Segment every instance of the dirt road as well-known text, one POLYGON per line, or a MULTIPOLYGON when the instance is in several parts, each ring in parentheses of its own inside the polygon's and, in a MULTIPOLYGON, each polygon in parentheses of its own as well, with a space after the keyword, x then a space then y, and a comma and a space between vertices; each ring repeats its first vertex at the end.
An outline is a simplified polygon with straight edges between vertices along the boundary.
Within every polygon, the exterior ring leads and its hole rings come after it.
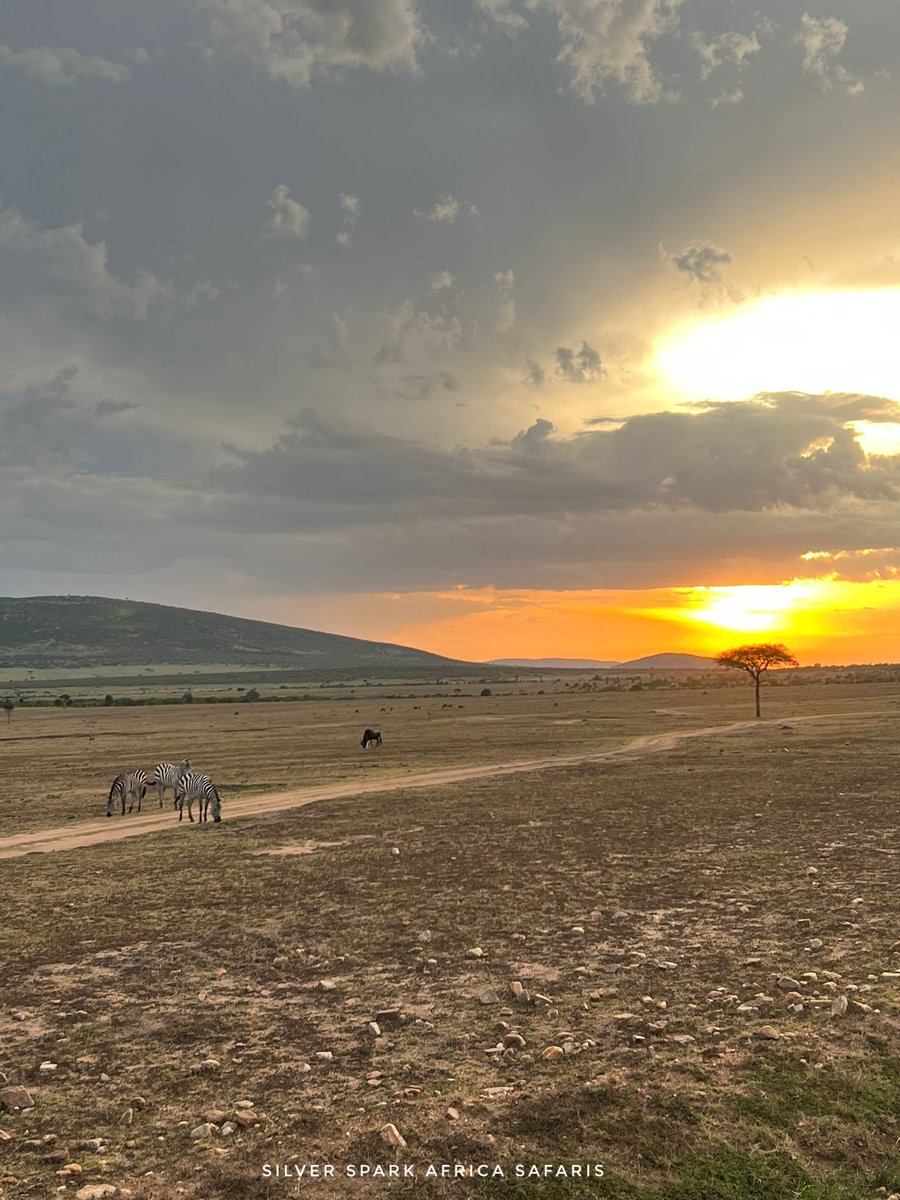
MULTIPOLYGON (((671 750, 683 741, 770 727, 783 721, 749 720, 729 724, 646 735, 608 750, 489 764, 467 765, 368 781, 326 785, 252 796, 223 803, 222 821, 232 820, 298 808, 321 801, 348 798, 361 795, 457 784, 477 780, 610 761, 621 761, 671 750)), ((171 810, 156 810, 149 814, 119 816, 18 835, 0 839, 0 859, 21 857, 29 854, 65 851, 157 832, 188 828, 186 821, 179 825, 171 810)), ((792 723, 823 718, 812 716, 792 719, 792 723)))

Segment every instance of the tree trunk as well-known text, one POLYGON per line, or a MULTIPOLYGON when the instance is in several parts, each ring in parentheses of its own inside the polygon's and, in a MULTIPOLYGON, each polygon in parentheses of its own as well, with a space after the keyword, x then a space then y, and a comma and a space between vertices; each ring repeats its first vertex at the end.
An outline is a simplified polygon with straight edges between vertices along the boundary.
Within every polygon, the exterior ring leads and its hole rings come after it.
POLYGON ((755 679, 755 706, 756 710, 755 714, 757 719, 761 717, 760 696, 760 678, 758 675, 755 679))

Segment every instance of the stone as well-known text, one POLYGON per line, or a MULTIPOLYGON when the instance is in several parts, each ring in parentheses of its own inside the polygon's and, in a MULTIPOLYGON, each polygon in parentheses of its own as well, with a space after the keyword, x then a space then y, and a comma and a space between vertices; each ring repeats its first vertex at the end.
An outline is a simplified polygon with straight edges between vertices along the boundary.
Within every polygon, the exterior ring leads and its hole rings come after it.
POLYGON ((797 980, 789 976, 784 975, 778 978, 777 983, 777 987, 783 991, 792 992, 798 992, 801 988, 801 983, 797 980))
POLYGON ((205 1122, 219 1126, 224 1122, 228 1115, 224 1110, 212 1109, 203 1114, 205 1122))
POLYGON ((480 959, 484 957, 484 952, 480 945, 466 950, 466 958, 480 959))
POLYGON ((106 1183, 100 1183, 98 1184, 89 1184, 79 1189, 75 1194, 75 1200, 105 1200, 122 1195, 116 1186, 106 1183))
POLYGON ((402 1013, 398 1007, 377 1011, 374 1016, 375 1023, 382 1029, 389 1028, 396 1028, 402 1024, 402 1013))
POLYGON ((831 1006, 831 1016, 842 1017, 846 1015, 849 1007, 849 1001, 845 995, 838 995, 833 1000, 831 1006))
POLYGON ((524 1050, 527 1045, 525 1038, 520 1034, 513 1032, 505 1035, 504 1040, 507 1047, 524 1050))
POLYGON ((383 1141, 394 1149, 402 1150, 407 1148, 407 1142, 393 1123, 386 1123, 380 1130, 380 1135, 383 1141))
POLYGON ((41 1063, 38 1069, 39 1072, 48 1074, 56 1072, 58 1068, 58 1064, 48 1060, 41 1063))
POLYGON ((449 1120, 456 1121, 460 1119, 460 1113, 459 1109, 451 1105, 446 1111, 446 1115, 449 1120))
POLYGON ((369 1022, 367 1027, 370 1033, 375 1037, 381 1037, 381 1029, 378 1023, 374 1021, 369 1022))
POLYGON ((24 1087, 13 1086, 0 1089, 0 1109, 11 1110, 15 1108, 26 1109, 34 1107, 34 1101, 31 1095, 24 1087))
POLYGON ((500 1002, 498 994, 492 989, 485 989, 478 993, 477 998, 480 1003, 484 1005, 488 1005, 495 1004, 500 1002))
POLYGON ((226 1137, 232 1136, 236 1131, 237 1127, 235 1123, 227 1120, 220 1128, 219 1132, 221 1136, 226 1137))
POLYGON ((764 1025, 757 1032, 757 1037, 768 1040, 779 1040, 781 1036, 780 1032, 771 1025, 764 1025))
POLYGON ((93 1153, 100 1153, 105 1144, 103 1140, 99 1138, 85 1140, 76 1144, 76 1149, 89 1151, 93 1153))
POLYGON ((819 938, 813 938, 810 942, 810 948, 813 950, 818 950, 822 949, 824 945, 824 941, 819 938))
POLYGON ((235 1112, 234 1120, 239 1127, 248 1128, 257 1123, 260 1118, 254 1111, 246 1109, 242 1109, 235 1112))
POLYGON ((523 984, 518 980, 514 980, 509 984, 510 991, 515 999, 519 1000, 524 996, 525 992, 523 984))
POLYGON ((322 979, 318 985, 319 989, 323 991, 329 992, 337 990, 338 985, 334 980, 328 979, 322 979))
POLYGON ((562 1047, 555 1045, 551 1045, 542 1052, 541 1058, 545 1061, 555 1061, 565 1056, 565 1051, 562 1047))
POLYGON ((201 1073, 218 1071, 221 1067, 221 1063, 212 1057, 191 1065, 189 1069, 191 1073, 201 1073))
POLYGON ((333 1053, 330 1051, 322 1051, 315 1054, 316 1061, 325 1062, 329 1062, 333 1060, 333 1053))
POLYGON ((215 1127, 208 1123, 204 1123, 191 1130, 190 1135, 191 1139, 196 1141, 209 1138, 215 1133, 215 1127))

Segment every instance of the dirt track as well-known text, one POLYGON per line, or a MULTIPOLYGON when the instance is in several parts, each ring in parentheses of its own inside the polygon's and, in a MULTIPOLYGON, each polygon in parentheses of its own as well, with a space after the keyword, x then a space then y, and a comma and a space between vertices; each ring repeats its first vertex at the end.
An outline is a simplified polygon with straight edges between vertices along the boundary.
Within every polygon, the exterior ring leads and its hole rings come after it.
MULTIPOLYGON (((783 721, 749 720, 728 724, 642 736, 609 750, 490 764, 470 765, 379 779, 363 783, 332 784, 253 796, 224 803, 222 821, 243 818, 302 807, 319 801, 349 798, 359 795, 456 784, 486 778, 556 769, 614 760, 623 760, 671 750, 682 741, 769 727, 783 721)), ((29 854, 59 852, 179 828, 170 809, 125 818, 117 817, 0 838, 0 859, 21 857, 29 854)), ((822 719, 812 716, 791 719, 795 722, 822 719)))

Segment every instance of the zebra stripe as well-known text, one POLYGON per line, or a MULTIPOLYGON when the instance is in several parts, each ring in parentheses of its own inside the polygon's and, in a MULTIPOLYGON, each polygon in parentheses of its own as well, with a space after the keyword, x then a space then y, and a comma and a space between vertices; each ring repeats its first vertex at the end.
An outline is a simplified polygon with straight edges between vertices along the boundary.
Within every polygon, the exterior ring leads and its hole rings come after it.
POLYGON ((211 806, 213 821, 217 823, 221 820, 221 802, 216 787, 208 776, 192 771, 181 776, 175 788, 175 800, 179 815, 179 823, 183 818, 184 799, 187 799, 189 821, 193 822, 192 808, 194 799, 199 800, 199 818, 201 822, 208 820, 208 811, 211 806))
POLYGON ((126 799, 130 797, 131 802, 128 809, 129 813, 133 810, 136 800, 140 814, 142 801, 146 793, 147 787, 147 774, 142 770, 120 773, 114 780, 111 786, 108 798, 106 816, 111 817, 114 813, 117 800, 121 806, 121 814, 124 815, 126 799))
POLYGON ((179 779, 191 769, 191 762, 185 758, 180 764, 176 765, 168 762, 160 763, 154 768, 152 776, 151 783, 157 787, 160 809, 164 804, 164 793, 168 788, 172 788, 173 793, 177 793, 177 786, 179 779))

